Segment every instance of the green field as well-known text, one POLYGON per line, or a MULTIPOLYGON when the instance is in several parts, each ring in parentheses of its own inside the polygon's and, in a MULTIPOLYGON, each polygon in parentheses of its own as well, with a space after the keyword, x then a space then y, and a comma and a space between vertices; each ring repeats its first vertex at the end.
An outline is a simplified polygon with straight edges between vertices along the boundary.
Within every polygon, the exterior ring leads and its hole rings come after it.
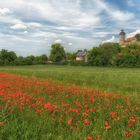
POLYGON ((140 84, 139 86, 140 78, 140 69, 128 68, 110 68, 88 67, 57 66, 47 65, 45 66, 16 66, 0 67, 0 140, 77 140, 139 140, 140 136, 140 84))
POLYGON ((73 83, 77 85, 84 86, 86 86, 105 91, 110 92, 125 94, 129 94, 133 96, 140 96, 140 69, 138 68, 112 68, 84 67, 61 66, 52 66, 48 65, 44 66, 40 65, 42 66, 26 66, 4 67, 0 67, 0 71, 10 72, 10 73, 26 75, 26 76, 37 77, 45 79, 51 79, 59 81, 65 83, 73 83))

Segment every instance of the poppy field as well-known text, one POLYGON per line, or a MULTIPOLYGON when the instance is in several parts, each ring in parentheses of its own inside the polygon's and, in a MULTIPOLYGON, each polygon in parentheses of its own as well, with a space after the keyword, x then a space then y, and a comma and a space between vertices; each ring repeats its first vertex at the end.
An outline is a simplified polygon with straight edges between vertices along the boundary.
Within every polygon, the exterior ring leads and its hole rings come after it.
POLYGON ((111 92, 106 92, 102 90, 98 90, 87 86, 79 86, 75 84, 69 83, 64 83, 49 79, 42 79, 34 77, 20 76, 15 74, 11 74, 6 72, 0 72, 0 140, 27 140, 31 139, 34 140, 116 140, 127 139, 138 140, 140 137, 140 105, 139 98, 134 97, 131 95, 129 95, 111 92))
POLYGON ((67 84, 68 83, 73 84, 73 83, 82 87, 87 86, 94 89, 108 92, 112 92, 116 94, 118 93, 122 94, 131 95, 137 97, 135 98, 140 97, 140 87, 139 83, 140 79, 140 69, 138 68, 117 68, 97 67, 82 67, 67 66, 47 65, 36 65, 32 66, 6 66, 0 67, 0 71, 2 72, 6 72, 10 73, 23 75, 31 77, 36 77, 44 79, 48 79, 53 80, 67 84))

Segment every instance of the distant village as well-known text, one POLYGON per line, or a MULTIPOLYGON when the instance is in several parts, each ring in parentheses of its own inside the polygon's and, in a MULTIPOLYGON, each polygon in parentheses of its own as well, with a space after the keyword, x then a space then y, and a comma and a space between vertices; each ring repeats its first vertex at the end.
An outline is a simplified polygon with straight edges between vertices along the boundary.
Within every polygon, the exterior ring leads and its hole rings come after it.
POLYGON ((131 34, 131 37, 126 37, 127 35, 124 30, 120 30, 122 31, 118 34, 119 38, 119 42, 110 41, 112 40, 103 43, 96 47, 94 47, 89 50, 83 49, 85 50, 79 50, 76 52, 66 52, 64 48, 61 44, 62 43, 53 43, 51 47, 50 54, 48 57, 45 53, 39 56, 35 56, 31 55, 26 57, 21 56, 17 56, 16 52, 6 50, 4 49, 0 50, 0 65, 27 65, 48 64, 58 64, 79 65, 100 66, 131 66, 140 67, 140 34, 138 33, 133 36, 131 34))
MULTIPOLYGON (((120 33, 119 34, 119 43, 121 47, 125 47, 127 44, 136 42, 139 43, 140 43, 140 41, 137 40, 135 36, 135 35, 131 37, 126 38, 126 34, 124 30, 122 29, 120 33)), ((76 61, 83 61, 87 62, 87 58, 88 52, 85 48, 85 50, 78 50, 77 54, 76 55, 76 61)), ((110 43, 114 43, 112 42, 107 42, 110 43)))

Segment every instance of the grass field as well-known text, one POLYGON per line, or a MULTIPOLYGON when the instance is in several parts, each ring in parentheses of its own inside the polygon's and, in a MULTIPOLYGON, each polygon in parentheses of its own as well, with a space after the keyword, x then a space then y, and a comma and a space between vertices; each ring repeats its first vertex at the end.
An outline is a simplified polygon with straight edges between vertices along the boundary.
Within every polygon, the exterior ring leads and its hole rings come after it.
POLYGON ((108 68, 86 67, 56 66, 27 66, 21 67, 0 67, 0 136, 0 140, 30 140, 28 139, 37 140, 128 140, 139 140, 140 136, 140 87, 139 83, 140 79, 140 69, 122 68, 108 68))
POLYGON ((4 71, 16 74, 20 74, 32 77, 34 76, 45 79, 50 79, 59 81, 65 83, 73 83, 77 85, 91 87, 95 89, 103 90, 108 92, 112 92, 125 94, 129 94, 133 96, 139 96, 140 98, 140 69, 138 68, 108 68, 88 67, 81 67, 63 66, 23 66, 18 67, 0 67, 0 71, 4 71))

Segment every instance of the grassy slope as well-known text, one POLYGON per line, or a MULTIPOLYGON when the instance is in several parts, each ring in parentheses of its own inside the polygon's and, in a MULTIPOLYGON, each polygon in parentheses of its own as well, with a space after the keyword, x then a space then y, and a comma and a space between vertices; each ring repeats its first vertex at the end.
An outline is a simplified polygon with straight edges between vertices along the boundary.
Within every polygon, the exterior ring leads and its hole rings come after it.
POLYGON ((16 67, 0 67, 0 71, 2 71, 19 74, 30 76, 35 76, 40 78, 57 80, 66 83, 73 83, 77 84, 81 86, 88 86, 93 88, 117 93, 130 94, 134 96, 139 96, 140 98, 140 86, 139 81, 140 83, 140 69, 128 68, 107 68, 87 67, 82 67, 62 66, 18 66, 16 67))

